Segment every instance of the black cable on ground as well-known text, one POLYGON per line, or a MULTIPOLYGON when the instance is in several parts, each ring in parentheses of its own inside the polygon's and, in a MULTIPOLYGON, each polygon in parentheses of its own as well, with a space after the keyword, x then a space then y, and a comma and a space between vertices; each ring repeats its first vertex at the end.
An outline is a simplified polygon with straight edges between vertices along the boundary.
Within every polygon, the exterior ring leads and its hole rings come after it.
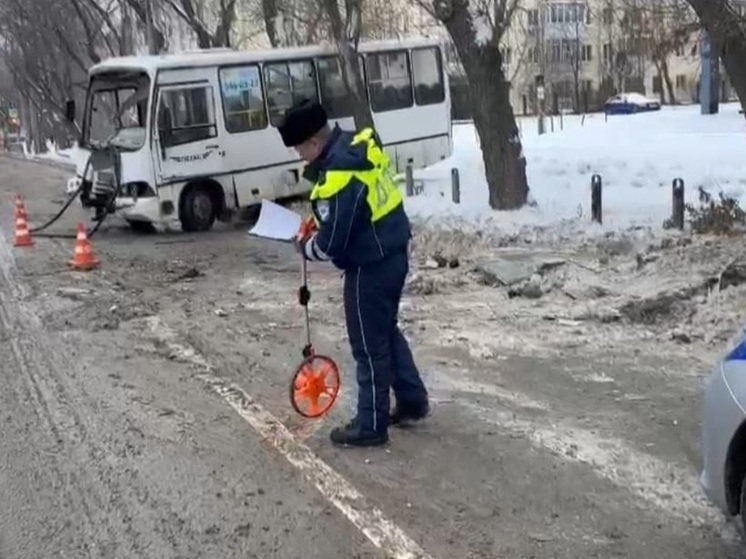
MULTIPOLYGON (((85 178, 91 165, 92 153, 88 159, 82 175, 82 180, 80 185, 63 206, 59 212, 50 220, 44 224, 38 227, 30 229, 30 233, 37 237, 48 238, 76 239, 78 234, 48 233, 40 233, 58 221, 80 194, 83 189, 85 178)), ((114 161, 114 171, 115 185, 109 198, 106 202, 105 208, 108 208, 110 204, 114 201, 120 189, 121 184, 118 170, 116 164, 116 153, 112 148, 112 158, 114 161)), ((107 210, 93 228, 86 231, 89 238, 94 236, 106 218, 109 212, 107 210)))

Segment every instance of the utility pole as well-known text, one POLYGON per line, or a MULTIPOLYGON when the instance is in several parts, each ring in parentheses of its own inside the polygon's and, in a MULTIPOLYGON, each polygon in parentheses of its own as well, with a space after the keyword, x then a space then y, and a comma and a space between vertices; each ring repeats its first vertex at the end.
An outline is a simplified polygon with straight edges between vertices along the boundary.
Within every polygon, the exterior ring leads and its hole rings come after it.
POLYGON ((713 43, 709 34, 703 32, 701 40, 700 51, 701 67, 700 90, 700 98, 701 114, 706 115, 717 114, 719 111, 719 103, 720 83, 721 79, 720 72, 720 58, 716 47, 713 43))

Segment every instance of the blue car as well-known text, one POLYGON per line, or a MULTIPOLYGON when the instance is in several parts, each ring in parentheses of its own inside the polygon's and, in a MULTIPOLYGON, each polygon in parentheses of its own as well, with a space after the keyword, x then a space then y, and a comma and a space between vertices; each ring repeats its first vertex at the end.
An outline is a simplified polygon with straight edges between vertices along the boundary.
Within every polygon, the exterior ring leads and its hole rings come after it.
POLYGON ((606 114, 614 115, 627 114, 633 114, 642 112, 657 111, 661 109, 661 105, 659 101, 647 97, 638 93, 622 93, 609 98, 604 105, 604 110, 606 114))

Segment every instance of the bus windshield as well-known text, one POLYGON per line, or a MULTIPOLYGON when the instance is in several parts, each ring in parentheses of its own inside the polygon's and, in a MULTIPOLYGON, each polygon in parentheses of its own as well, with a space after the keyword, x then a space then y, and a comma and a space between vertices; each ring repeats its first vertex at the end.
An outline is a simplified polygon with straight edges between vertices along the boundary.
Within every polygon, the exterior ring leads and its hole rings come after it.
POLYGON ((111 145, 125 151, 137 151, 146 143, 146 123, 150 92, 150 81, 146 73, 117 72, 93 76, 91 81, 87 106, 88 111, 84 126, 83 136, 85 144, 111 145))

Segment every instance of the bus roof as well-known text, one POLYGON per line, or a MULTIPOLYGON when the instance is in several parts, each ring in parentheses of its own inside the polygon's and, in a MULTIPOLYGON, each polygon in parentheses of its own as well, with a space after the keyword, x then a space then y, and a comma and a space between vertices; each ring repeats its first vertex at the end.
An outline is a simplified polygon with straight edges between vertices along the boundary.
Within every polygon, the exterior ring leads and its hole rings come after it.
MULTIPOLYGON (((221 48, 160 55, 148 55, 110 58, 91 67, 89 71, 91 75, 114 70, 142 70, 153 76, 157 70, 218 66, 263 61, 282 60, 336 54, 336 46, 332 44, 245 51, 221 48)), ((442 44, 441 38, 413 37, 411 38, 360 42, 358 51, 362 53, 400 48, 412 48, 442 44)))

